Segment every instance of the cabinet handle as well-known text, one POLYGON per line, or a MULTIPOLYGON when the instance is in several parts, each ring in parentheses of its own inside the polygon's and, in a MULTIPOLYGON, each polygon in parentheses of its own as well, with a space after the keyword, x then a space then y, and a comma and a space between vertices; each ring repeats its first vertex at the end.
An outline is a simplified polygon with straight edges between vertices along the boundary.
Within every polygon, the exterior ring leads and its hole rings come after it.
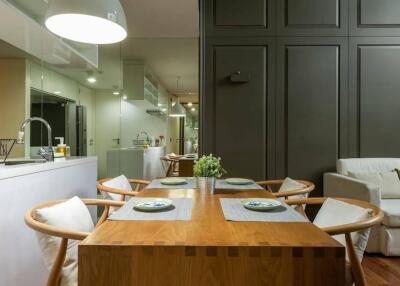
POLYGON ((239 70, 234 72, 230 75, 230 81, 233 83, 245 83, 249 82, 251 78, 251 74, 248 72, 246 72, 244 73, 239 70))

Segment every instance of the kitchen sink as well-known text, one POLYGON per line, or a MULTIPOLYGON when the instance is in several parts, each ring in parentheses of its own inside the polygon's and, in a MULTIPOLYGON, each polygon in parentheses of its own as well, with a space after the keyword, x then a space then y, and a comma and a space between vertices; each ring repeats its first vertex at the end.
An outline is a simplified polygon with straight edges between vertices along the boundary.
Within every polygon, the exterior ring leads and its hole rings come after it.
POLYGON ((28 159, 26 160, 13 160, 7 161, 3 164, 6 165, 10 165, 8 166, 15 165, 29 164, 36 163, 44 163, 47 161, 44 159, 28 159))

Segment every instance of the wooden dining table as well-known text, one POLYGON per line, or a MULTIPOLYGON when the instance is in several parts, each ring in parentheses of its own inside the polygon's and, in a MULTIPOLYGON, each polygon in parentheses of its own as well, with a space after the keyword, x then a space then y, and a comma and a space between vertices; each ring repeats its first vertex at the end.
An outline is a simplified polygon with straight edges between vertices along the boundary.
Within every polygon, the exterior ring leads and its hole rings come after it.
POLYGON ((139 193, 138 197, 192 198, 192 216, 190 221, 114 221, 108 220, 101 225, 79 245, 79 266, 78 277, 80 286, 140 285, 144 286, 163 285, 179 286, 216 285, 224 286, 249 285, 306 285, 343 286, 345 279, 345 248, 324 232, 309 222, 248 222, 226 221, 219 198, 270 198, 271 194, 263 190, 217 190, 215 194, 211 194, 209 188, 197 185, 195 189, 145 189, 139 193))

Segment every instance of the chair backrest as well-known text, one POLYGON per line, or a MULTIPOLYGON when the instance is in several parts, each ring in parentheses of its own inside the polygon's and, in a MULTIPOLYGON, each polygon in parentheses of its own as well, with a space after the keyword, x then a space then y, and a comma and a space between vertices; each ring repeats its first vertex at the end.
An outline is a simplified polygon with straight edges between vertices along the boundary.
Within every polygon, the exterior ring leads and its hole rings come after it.
POLYGON ((31 228, 37 231, 39 242, 49 268, 50 272, 47 282, 47 286, 59 286, 62 280, 63 285, 76 285, 77 275, 77 245, 79 240, 83 240, 91 233, 84 230, 92 230, 93 222, 87 223, 91 219, 90 214, 86 213, 87 209, 84 205, 80 205, 78 201, 87 205, 100 205, 105 207, 102 215, 98 221, 96 226, 104 222, 108 215, 109 207, 120 207, 125 203, 106 200, 88 199, 81 199, 74 197, 73 199, 67 200, 48 201, 35 206, 28 210, 25 216, 25 223, 31 228), (63 223, 76 227, 80 230, 64 228, 63 223), (80 220, 87 222, 81 226, 77 226, 80 220), (76 217, 77 212, 86 218, 76 217), (58 213, 63 213, 59 217, 58 213))
POLYGON ((350 172, 355 172, 353 173, 362 172, 367 172, 371 173, 382 172, 388 172, 392 171, 396 168, 400 168, 400 158, 352 158, 348 159, 341 159, 337 160, 337 171, 339 174, 346 175, 350 172))
POLYGON ((138 194, 138 192, 151 183, 145 180, 137 179, 128 179, 122 175, 116 178, 109 178, 99 179, 97 182, 97 188, 103 195, 106 199, 110 199, 118 201, 125 201, 126 196, 134 196, 138 194), (132 189, 132 184, 135 185, 135 189, 132 189))
POLYGON ((333 199, 327 198, 309 198, 305 199, 300 199, 286 200, 285 202, 290 205, 304 205, 302 204, 320 205, 326 202, 330 205, 325 208, 326 214, 319 214, 324 216, 325 222, 322 222, 322 218, 316 218, 316 225, 321 227, 326 232, 338 240, 342 242, 343 237, 338 239, 338 235, 344 235, 344 242, 346 247, 347 255, 351 268, 351 277, 356 286, 365 286, 366 284, 365 278, 360 259, 361 251, 360 247, 364 247, 369 234, 369 229, 373 226, 380 223, 383 219, 384 215, 381 209, 367 202, 351 199, 337 198, 333 199), (355 243, 360 243, 359 241, 353 242, 352 233, 356 233, 357 231, 359 235, 367 235, 367 237, 363 237, 364 241, 361 241, 362 245, 355 246, 355 243), (337 220, 338 213, 344 211, 348 212, 349 216, 343 216, 337 220), (342 221, 333 226, 335 220, 342 221), (351 209, 355 207, 355 211, 351 209), (357 254, 356 248, 358 248, 358 252, 357 254))

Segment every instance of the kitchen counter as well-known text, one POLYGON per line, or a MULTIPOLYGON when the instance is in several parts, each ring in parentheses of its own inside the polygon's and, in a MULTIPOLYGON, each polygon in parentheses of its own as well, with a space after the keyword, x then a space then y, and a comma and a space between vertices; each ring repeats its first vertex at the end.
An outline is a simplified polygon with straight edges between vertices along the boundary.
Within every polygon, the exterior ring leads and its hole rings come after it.
MULTIPOLYGON (((64 168, 81 164, 84 164, 93 162, 97 162, 97 157, 71 157, 67 158, 57 159, 53 162, 37 163, 32 163, 17 165, 8 165, 0 164, 0 180, 3 179, 25 175, 35 173, 46 171, 54 169, 64 168)), ((18 158, 16 159, 11 159, 7 161, 18 160, 22 160, 25 158, 18 158)))
MULTIPOLYGON (((34 231, 25 225, 24 216, 27 210, 37 204, 45 201, 70 198, 76 196, 83 198, 96 198, 97 161, 97 157, 73 157, 62 161, 6 166, 0 164, 0 192, 1 196, 0 205, 2 212, 0 219, 0 243, 1 247, 0 256, 0 285, 24 286, 28 284, 32 286, 40 286, 45 285, 48 274, 48 270, 46 266, 34 231)), ((94 219, 97 211, 91 208, 91 213, 94 219)))

